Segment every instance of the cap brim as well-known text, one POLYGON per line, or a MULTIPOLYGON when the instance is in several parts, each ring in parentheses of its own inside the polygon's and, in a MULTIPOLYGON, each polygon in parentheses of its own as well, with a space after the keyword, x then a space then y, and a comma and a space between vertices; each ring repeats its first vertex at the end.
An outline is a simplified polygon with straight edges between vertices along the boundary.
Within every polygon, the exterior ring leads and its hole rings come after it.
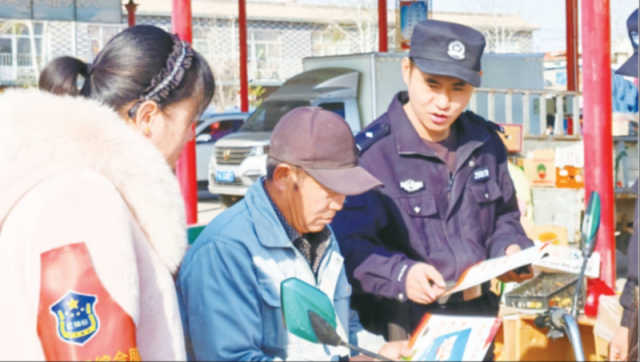
POLYGON ((345 195, 357 195, 382 185, 380 181, 368 172, 362 167, 357 166, 352 168, 332 169, 314 169, 304 168, 304 170, 321 184, 335 192, 345 195))
POLYGON ((614 73, 621 75, 634 77, 638 78, 638 53, 637 51, 614 73))
POLYGON ((449 76, 461 79, 475 87, 479 87, 481 83, 481 77, 480 72, 467 68, 458 64, 454 61, 444 61, 421 58, 412 58, 414 62, 422 72, 430 74, 449 76))

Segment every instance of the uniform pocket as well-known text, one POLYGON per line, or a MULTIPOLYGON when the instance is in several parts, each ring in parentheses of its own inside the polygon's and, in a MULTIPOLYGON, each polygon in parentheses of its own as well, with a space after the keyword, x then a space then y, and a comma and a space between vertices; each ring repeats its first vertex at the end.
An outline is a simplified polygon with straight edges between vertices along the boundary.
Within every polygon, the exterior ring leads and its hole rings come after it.
POLYGON ((480 204, 484 204, 494 202, 502 197, 502 192, 497 184, 494 180, 490 180, 483 183, 475 183, 468 186, 476 202, 480 204))
POLYGON ((487 180, 486 182, 478 183, 472 183, 468 185, 470 196, 470 202, 463 211, 464 217, 460 220, 473 220, 473 222, 465 223, 461 231, 464 239, 477 241, 479 245, 485 245, 485 242, 494 230, 495 224, 496 203, 502 198, 502 193, 495 180, 487 180))
POLYGON ((398 204, 404 214, 403 218, 409 231, 410 237, 421 241, 420 244, 424 249, 425 255, 429 255, 431 250, 430 239, 438 239, 438 236, 433 237, 433 233, 440 234, 434 226, 439 224, 438 218, 439 218, 437 207, 433 196, 427 193, 422 193, 424 194, 407 197, 398 198, 398 204))
POLYGON ((416 217, 426 217, 431 216, 437 214, 437 209, 435 201, 433 197, 429 194, 419 195, 420 196, 404 197, 399 199, 399 202, 402 208, 409 216, 416 217))
MULTIPOLYGON (((269 280, 258 280, 259 291, 258 289, 261 302, 261 306, 263 333, 263 347, 278 354, 284 353, 283 346, 286 346, 286 339, 287 333, 284 326, 281 308, 280 296, 279 292, 275 289, 273 281, 269 280)), ((228 306, 231 308, 234 306, 228 306)))

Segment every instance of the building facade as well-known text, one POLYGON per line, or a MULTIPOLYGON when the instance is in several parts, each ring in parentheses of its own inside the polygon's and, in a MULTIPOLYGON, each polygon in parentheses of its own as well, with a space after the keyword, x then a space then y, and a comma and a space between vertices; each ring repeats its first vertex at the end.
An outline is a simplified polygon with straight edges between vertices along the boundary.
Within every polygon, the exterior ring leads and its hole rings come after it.
MULTIPOLYGON (((302 57, 375 51, 378 45, 376 1, 364 0, 344 6, 314 5, 293 0, 269 1, 248 1, 247 10, 248 72, 254 98, 264 93, 263 89, 273 88, 302 70, 302 57)), ((122 24, 104 24, 51 21, 29 21, 0 19, 0 85, 34 85, 37 81, 37 74, 49 60, 65 55, 73 55, 89 63, 109 39, 126 27, 126 14, 123 14, 122 24)), ((209 61, 213 69, 218 87, 213 103, 218 111, 228 110, 239 104, 238 43, 237 2, 232 0, 192 0, 193 46, 209 61)), ((536 28, 517 16, 504 16, 496 22, 495 15, 444 13, 434 13, 432 18, 469 24, 487 35, 488 51, 527 52, 531 50, 531 34, 536 28)), ((168 1, 138 0, 137 24, 152 24, 171 31, 171 5, 168 1)), ((395 41, 396 14, 390 9, 388 41, 392 48, 395 41)))

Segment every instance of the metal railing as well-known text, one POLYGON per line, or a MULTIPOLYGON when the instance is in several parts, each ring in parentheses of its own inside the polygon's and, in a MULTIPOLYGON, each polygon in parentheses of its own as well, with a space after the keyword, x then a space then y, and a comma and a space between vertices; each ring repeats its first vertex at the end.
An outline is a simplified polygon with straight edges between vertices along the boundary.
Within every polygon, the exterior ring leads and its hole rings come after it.
POLYGON ((13 64, 13 55, 10 53, 0 53, 0 66, 12 66, 13 64))
POLYGON ((581 137, 580 120, 581 115, 580 104, 581 93, 554 90, 507 89, 489 88, 476 88, 469 105, 470 110, 477 112, 498 123, 515 124, 523 124, 523 136, 537 136, 550 135, 559 136, 570 135, 581 137), (496 119, 498 98, 503 98, 504 114, 504 119, 496 119), (481 106, 478 99, 486 97, 486 114, 480 110, 481 106), (552 129, 548 129, 547 119, 549 115, 553 116, 553 124, 552 129), (550 101, 554 109, 549 114, 547 106, 550 101), (517 111, 514 106, 515 99, 522 111, 517 111), (531 133, 536 128, 537 132, 531 133))

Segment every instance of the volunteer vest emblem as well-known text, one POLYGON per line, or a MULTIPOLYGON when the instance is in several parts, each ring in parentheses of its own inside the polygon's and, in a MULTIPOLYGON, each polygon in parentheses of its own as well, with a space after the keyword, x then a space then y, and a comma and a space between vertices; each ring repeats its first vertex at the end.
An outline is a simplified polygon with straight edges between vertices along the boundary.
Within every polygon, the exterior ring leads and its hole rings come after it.
POLYGON ((420 190, 424 188, 424 184, 423 181, 417 181, 412 179, 408 179, 406 180, 405 180, 400 183, 400 187, 405 191, 409 193, 412 193, 420 190))
POLYGON ((68 343, 83 345, 93 337, 99 329, 99 320, 94 308, 97 301, 97 296, 78 293, 70 291, 50 307, 50 311, 57 318, 57 333, 60 339, 68 343))

